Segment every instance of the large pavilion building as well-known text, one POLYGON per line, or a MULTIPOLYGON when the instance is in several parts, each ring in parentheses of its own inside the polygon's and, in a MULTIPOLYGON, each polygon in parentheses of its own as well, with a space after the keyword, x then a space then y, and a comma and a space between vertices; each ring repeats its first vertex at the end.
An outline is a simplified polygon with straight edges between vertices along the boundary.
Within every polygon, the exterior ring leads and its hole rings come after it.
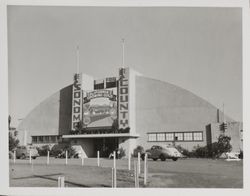
POLYGON ((68 142, 72 145, 81 145, 86 157, 95 157, 98 149, 101 156, 108 156, 109 153, 118 148, 124 148, 126 155, 132 153, 134 148, 139 145, 145 149, 149 148, 153 145, 163 145, 174 144, 179 145, 191 151, 196 145, 203 146, 216 141, 218 136, 222 133, 231 136, 231 143, 233 147, 233 151, 240 151, 242 148, 242 123, 233 120, 217 108, 209 103, 205 100, 186 90, 169 83, 149 78, 141 74, 130 68, 120 68, 118 76, 101 79, 97 80, 86 74, 76 73, 72 84, 63 88, 43 101, 30 112, 17 128, 19 139, 22 145, 32 144, 33 145, 51 145, 61 142, 68 142), (222 123, 226 123, 226 129, 221 129, 222 123))

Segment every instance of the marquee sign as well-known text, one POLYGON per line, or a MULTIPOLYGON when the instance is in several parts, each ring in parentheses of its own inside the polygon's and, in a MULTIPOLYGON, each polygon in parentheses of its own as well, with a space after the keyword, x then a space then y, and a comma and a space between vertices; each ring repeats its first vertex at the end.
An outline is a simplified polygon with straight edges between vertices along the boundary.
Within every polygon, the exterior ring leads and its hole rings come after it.
POLYGON ((129 127, 129 69, 127 68, 122 68, 119 70, 119 74, 120 78, 118 84, 118 98, 119 96, 118 104, 119 102, 118 109, 118 119, 119 129, 124 129, 129 127))
POLYGON ((85 98, 84 96, 84 103, 86 103, 90 101, 92 99, 98 98, 102 97, 107 98, 113 101, 116 101, 116 95, 113 94, 113 91, 109 90, 94 90, 96 91, 88 92, 86 96, 85 98))
POLYGON ((89 92, 84 93, 83 112, 83 123, 86 128, 89 127, 110 127, 112 126, 115 119, 117 119, 117 98, 116 92, 117 92, 116 88, 112 88, 114 89, 105 90, 107 89, 100 90, 96 90, 89 92))
POLYGON ((72 120, 71 129, 74 130, 76 129, 76 124, 77 126, 78 122, 82 120, 82 86, 81 88, 82 82, 82 75, 77 73, 77 74, 74 75, 74 80, 72 92, 72 120))

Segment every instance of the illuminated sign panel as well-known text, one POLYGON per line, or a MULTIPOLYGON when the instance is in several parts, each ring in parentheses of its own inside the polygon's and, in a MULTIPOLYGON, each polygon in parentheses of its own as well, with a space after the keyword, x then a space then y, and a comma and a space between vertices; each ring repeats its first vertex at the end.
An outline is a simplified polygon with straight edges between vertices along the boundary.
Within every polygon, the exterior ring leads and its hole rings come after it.
POLYGON ((115 88, 111 88, 113 89, 105 90, 96 90, 89 92, 84 93, 83 114, 83 123, 84 127, 88 128, 99 127, 112 127, 112 126, 114 122, 117 118, 117 89, 115 88))
POLYGON ((71 129, 74 130, 76 129, 76 124, 77 126, 78 122, 82 120, 82 86, 81 88, 82 82, 82 75, 80 74, 75 74, 74 76, 74 80, 72 94, 72 122, 71 129))
POLYGON ((123 68, 119 70, 119 75, 120 77, 118 89, 119 102, 119 106, 118 108, 119 112, 118 119, 119 129, 124 129, 129 127, 129 69, 127 68, 123 68))

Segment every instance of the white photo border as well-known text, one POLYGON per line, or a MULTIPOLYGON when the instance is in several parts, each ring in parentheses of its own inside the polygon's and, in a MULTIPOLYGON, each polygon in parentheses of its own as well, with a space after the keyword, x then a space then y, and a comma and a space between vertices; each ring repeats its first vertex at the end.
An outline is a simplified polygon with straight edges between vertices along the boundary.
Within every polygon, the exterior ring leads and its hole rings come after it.
MULTIPOLYGON (((116 189, 98 188, 68 188, 64 189, 52 188, 19 188, 9 187, 9 170, 8 147, 8 131, 7 133, 8 127, 7 119, 8 113, 8 55, 7 22, 7 6, 11 5, 56 6, 92 6, 115 7, 157 7, 161 6, 172 7, 238 7, 242 8, 243 58, 243 111, 244 141, 249 141, 250 141, 249 134, 246 133, 250 128, 248 120, 250 119, 249 111, 250 107, 249 100, 250 100, 249 87, 250 82, 249 73, 250 72, 249 65, 249 39, 250 35, 249 26, 249 0, 166 0, 158 0, 156 1, 150 0, 81 0, 16 0, 2 0, 0 6, 0 87, 0 106, 1 110, 0 115, 0 130, 1 134, 0 141, 0 158, 1 162, 0 167, 0 195, 52 195, 61 194, 69 195, 96 194, 115 195, 119 194, 124 195, 133 194, 150 195, 154 194, 163 195, 181 194, 190 195, 200 195, 201 193, 206 195, 217 194, 225 194, 229 195, 242 194, 247 195, 249 191, 248 183, 250 182, 249 177, 250 172, 249 167, 250 164, 248 156, 244 156, 244 189, 188 189, 148 188, 134 189, 120 188, 116 189)), ((244 142, 244 155, 249 155, 249 144, 244 142)))

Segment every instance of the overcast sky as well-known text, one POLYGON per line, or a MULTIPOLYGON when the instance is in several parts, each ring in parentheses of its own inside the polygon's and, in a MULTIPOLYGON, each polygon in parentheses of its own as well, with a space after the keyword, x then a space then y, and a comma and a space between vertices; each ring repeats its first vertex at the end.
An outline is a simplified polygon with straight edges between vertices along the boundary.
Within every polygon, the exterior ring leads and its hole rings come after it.
POLYGON ((205 99, 221 109, 224 102, 225 112, 235 120, 242 121, 242 52, 241 9, 237 8, 124 8, 74 7, 43 7, 9 6, 8 11, 9 83, 9 103, 10 113, 13 118, 13 126, 17 125, 19 119, 23 118, 37 105, 46 98, 60 89, 73 82, 73 75, 76 71, 76 45, 80 44, 80 71, 93 76, 98 79, 108 76, 117 76, 122 62, 121 38, 125 38, 125 64, 149 77, 169 82, 186 89, 205 99))

